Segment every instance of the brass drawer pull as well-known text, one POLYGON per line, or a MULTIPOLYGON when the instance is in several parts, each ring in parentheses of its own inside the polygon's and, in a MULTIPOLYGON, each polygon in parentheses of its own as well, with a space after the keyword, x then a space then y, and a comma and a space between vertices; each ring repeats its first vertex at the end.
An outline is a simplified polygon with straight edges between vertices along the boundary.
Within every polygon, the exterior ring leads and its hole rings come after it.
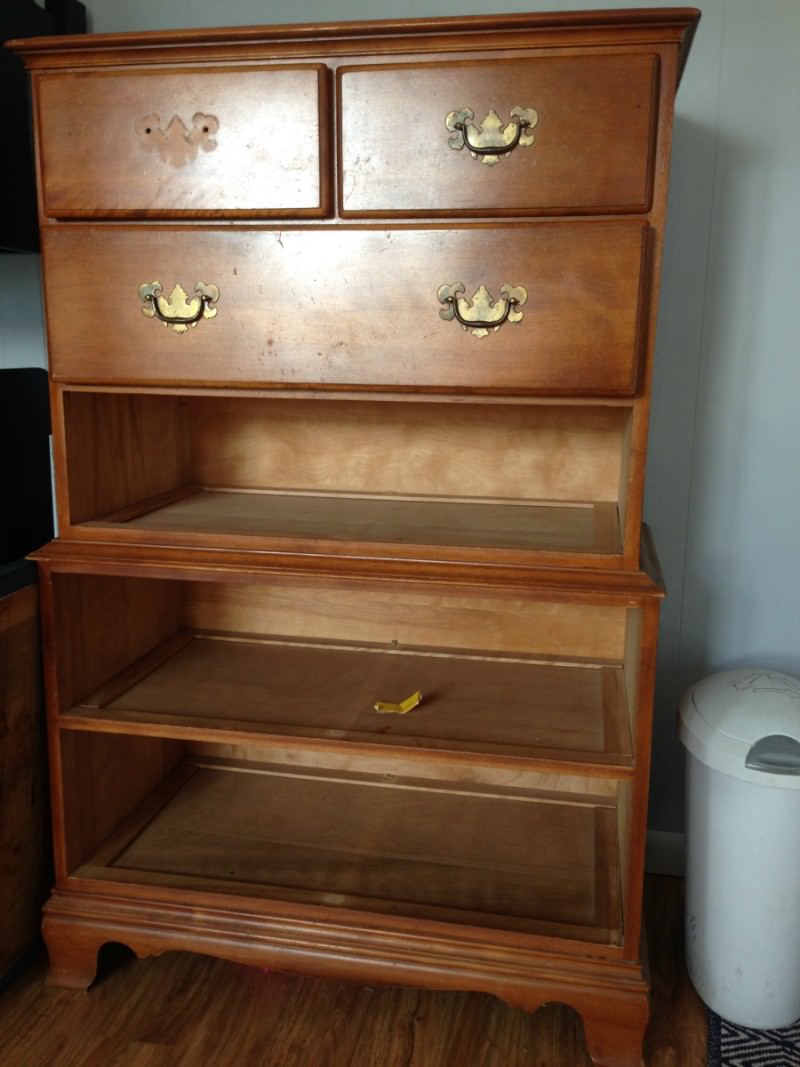
POLYGON ((216 316, 217 309, 214 305, 219 299, 219 291, 216 286, 198 282, 194 288, 195 297, 189 298, 181 285, 177 283, 167 298, 162 295, 162 286, 159 280, 139 286, 139 295, 144 304, 142 311, 145 316, 156 318, 179 334, 187 332, 189 328, 193 328, 202 318, 210 319, 216 316))
POLYGON ((535 109, 516 106, 510 112, 510 116, 518 121, 504 124, 495 111, 491 109, 481 125, 474 124, 474 112, 469 108, 451 112, 446 116, 445 125, 453 134, 448 141, 450 148, 456 151, 466 147, 473 157, 490 166, 497 165, 503 156, 513 151, 517 146, 526 147, 534 143, 533 127, 538 123, 538 113, 535 109), (470 128, 475 132, 470 139, 470 128))
POLYGON ((487 336, 490 331, 496 331, 507 322, 514 324, 522 320, 524 314, 518 309, 526 303, 528 294, 524 287, 505 284, 500 288, 500 293, 504 300, 493 301, 491 295, 484 285, 480 286, 471 300, 464 299, 465 286, 461 282, 440 286, 437 292, 437 300, 446 305, 439 313, 441 318, 448 321, 456 319, 465 330, 469 330, 477 337, 487 336))

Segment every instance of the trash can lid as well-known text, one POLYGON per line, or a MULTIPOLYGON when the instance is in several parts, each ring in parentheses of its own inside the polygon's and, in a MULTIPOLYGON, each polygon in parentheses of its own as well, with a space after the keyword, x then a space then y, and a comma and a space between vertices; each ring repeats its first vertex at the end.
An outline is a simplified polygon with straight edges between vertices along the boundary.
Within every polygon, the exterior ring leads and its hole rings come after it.
POLYGON ((738 669, 712 675, 691 686, 680 702, 680 736, 685 746, 697 759, 714 769, 741 779, 775 787, 800 789, 800 680, 778 672, 759 669, 738 669))

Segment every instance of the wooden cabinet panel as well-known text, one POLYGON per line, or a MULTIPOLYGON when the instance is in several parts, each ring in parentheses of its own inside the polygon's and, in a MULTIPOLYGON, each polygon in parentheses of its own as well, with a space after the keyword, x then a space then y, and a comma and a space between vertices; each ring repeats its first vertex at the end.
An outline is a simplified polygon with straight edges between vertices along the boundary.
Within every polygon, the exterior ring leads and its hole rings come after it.
POLYGON ((653 54, 574 56, 346 68, 340 71, 340 199, 344 215, 600 212, 645 211, 650 206, 658 61, 653 54), (473 154, 464 144, 464 134, 453 128, 460 115, 469 141, 480 149, 514 142, 518 123, 525 114, 532 125, 521 132, 521 142, 506 154, 473 154))
POLYGON ((636 390, 640 348, 640 309, 646 285, 646 226, 634 221, 528 223, 493 227, 255 231, 137 230, 98 227, 49 231, 45 247, 51 368, 56 378, 76 381, 256 383, 295 387, 305 385, 538 393, 627 395, 636 390), (198 282, 215 285, 219 293, 215 315, 180 333, 145 315, 139 287, 156 279, 162 284, 161 307, 177 283, 190 295, 198 282), (504 306, 503 286, 523 287, 527 295, 520 318, 482 336, 441 315, 449 307, 439 299, 439 287, 462 284, 461 315, 475 314, 468 305, 484 285, 495 302, 493 316, 504 306))
POLYGON ((48 862, 49 841, 46 826, 48 811, 39 653, 40 641, 36 586, 28 585, 0 596, 0 979, 7 978, 12 968, 37 944, 41 905, 47 891, 51 874, 48 862))
POLYGON ((301 67, 246 68, 199 71, 100 72, 39 77, 38 93, 44 209, 52 217, 134 217, 320 215, 328 210, 329 179, 326 71, 321 65, 301 67))

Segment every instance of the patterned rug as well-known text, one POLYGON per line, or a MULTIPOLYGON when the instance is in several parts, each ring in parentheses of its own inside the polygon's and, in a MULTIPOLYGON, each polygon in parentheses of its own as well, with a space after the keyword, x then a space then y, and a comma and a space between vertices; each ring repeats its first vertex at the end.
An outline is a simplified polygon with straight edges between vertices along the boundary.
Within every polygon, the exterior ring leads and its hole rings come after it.
POLYGON ((800 1021, 787 1029, 765 1031, 753 1030, 727 1022, 709 1010, 709 1067, 800 1067, 800 1021))

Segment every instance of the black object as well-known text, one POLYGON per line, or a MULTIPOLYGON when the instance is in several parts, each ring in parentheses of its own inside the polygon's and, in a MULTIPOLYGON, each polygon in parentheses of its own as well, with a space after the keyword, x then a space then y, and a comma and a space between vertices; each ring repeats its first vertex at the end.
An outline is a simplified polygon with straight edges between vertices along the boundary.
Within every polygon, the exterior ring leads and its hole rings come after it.
POLYGON ((18 560, 13 563, 0 565, 0 599, 26 587, 35 584, 37 577, 36 565, 32 562, 27 560, 18 560))
POLYGON ((50 540, 53 535, 53 524, 49 437, 50 429, 47 372, 41 368, 0 369, 0 527, 0 567, 15 561, 50 540))
MULTIPOLYGON (((0 48, 0 98, 3 102, 3 163, 0 169, 0 201, 4 206, 0 228, 0 251, 37 251, 39 246, 28 82, 23 63, 19 57, 0 48)), ((44 10, 33 0, 3 0, 0 4, 0 42, 18 38, 86 32, 87 26, 85 6, 77 0, 45 0, 44 10)))

